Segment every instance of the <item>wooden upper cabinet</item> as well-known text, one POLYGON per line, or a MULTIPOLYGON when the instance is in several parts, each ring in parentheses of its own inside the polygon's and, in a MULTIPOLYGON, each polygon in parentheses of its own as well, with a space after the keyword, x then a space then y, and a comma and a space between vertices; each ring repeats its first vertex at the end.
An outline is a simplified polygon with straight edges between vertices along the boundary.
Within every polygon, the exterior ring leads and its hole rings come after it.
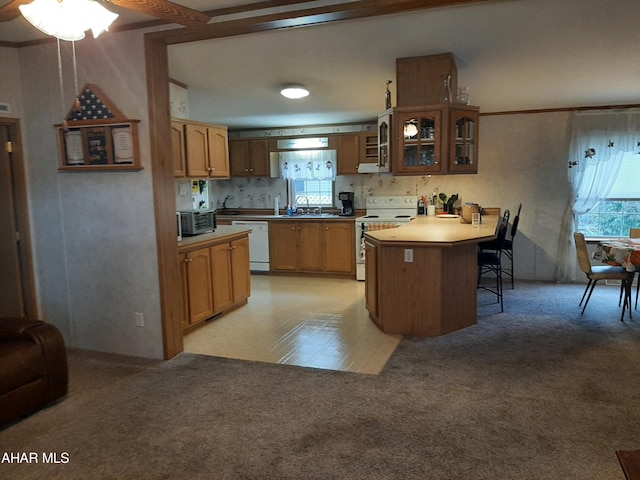
POLYGON ((439 103, 443 101, 443 76, 451 75, 449 83, 452 97, 449 101, 454 103, 457 92, 457 69, 452 52, 434 55, 402 58, 396 58, 397 100, 396 107, 412 107, 418 105, 430 105, 439 103))
POLYGON ((428 106, 394 109, 393 138, 395 143, 393 153, 392 170, 394 174, 405 175, 478 173, 478 141, 479 111, 478 107, 453 104, 438 104, 428 106))
POLYGON ((365 132, 349 134, 342 134, 337 136, 337 175, 357 174, 359 164, 364 163, 370 163, 377 164, 378 160, 378 138, 376 130, 372 132, 365 132))
POLYGON ((270 164, 269 145, 267 139, 239 139, 230 141, 230 162, 231 176, 257 176, 266 177, 270 176, 270 164))
POLYGON ((345 134, 343 135, 339 135, 337 141, 337 175, 353 174, 357 174, 360 161, 360 156, 361 152, 360 147, 360 134, 345 134))
POLYGON ((174 173, 175 177, 184 176, 195 178, 229 178, 229 158, 227 132, 227 127, 193 122, 173 120, 172 125, 172 138, 174 173), (185 174, 180 167, 179 154, 182 150, 185 154, 185 174), (180 133, 181 125, 183 133, 181 140, 180 133), (182 139, 182 147, 177 145, 182 139))

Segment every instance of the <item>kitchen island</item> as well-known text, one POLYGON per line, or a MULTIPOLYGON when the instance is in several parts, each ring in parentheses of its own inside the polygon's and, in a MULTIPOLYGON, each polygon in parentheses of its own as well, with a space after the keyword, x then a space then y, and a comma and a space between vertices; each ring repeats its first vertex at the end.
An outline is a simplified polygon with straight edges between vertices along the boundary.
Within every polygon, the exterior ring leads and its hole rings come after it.
POLYGON ((500 215, 483 215, 483 222, 478 229, 469 224, 461 223, 459 218, 442 218, 435 216, 421 216, 410 222, 394 229, 373 231, 365 234, 366 286, 366 306, 371 318, 384 333, 421 336, 439 336, 474 325, 477 321, 477 243, 494 238, 500 215))

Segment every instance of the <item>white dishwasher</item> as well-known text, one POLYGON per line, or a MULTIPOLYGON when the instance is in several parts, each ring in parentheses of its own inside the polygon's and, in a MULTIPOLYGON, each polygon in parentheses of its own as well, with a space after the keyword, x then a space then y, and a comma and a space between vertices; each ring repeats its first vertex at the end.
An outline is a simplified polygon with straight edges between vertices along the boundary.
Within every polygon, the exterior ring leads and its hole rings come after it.
POLYGON ((246 227, 252 230, 249 235, 250 249, 250 267, 251 271, 270 271, 269 258, 269 244, 268 221, 233 220, 231 225, 246 227))

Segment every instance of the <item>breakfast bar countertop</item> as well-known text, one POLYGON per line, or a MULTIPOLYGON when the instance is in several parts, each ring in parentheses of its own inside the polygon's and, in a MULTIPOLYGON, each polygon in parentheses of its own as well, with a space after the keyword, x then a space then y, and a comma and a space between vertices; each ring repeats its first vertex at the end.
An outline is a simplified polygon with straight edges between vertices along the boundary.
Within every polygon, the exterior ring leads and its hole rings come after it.
POLYGON ((495 230, 501 215, 484 215, 482 224, 477 228, 454 217, 420 216, 410 222, 393 229, 365 232, 365 287, 366 307, 373 322, 385 333, 418 336, 436 336, 443 335, 477 324, 477 251, 479 242, 495 238, 495 230))
POLYGON ((483 215, 482 223, 478 228, 474 228, 471 224, 461 223, 460 218, 453 217, 419 216, 413 220, 394 229, 367 231, 366 235, 383 244, 397 244, 408 243, 435 244, 440 246, 455 245, 471 242, 476 243, 494 238, 498 221, 501 217, 497 215, 483 215))

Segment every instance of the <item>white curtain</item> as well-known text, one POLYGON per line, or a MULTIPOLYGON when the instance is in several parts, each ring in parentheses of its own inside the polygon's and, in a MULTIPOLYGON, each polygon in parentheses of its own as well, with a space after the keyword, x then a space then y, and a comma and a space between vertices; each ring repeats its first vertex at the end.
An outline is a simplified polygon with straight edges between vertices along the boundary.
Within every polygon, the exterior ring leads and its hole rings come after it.
POLYGON ((573 119, 573 131, 569 155, 568 176, 572 189, 572 193, 562 226, 561 238, 568 239, 559 253, 564 262, 560 262, 558 276, 560 280, 575 280, 576 257, 572 241, 575 224, 575 216, 587 213, 597 206, 599 202, 607 197, 619 173, 624 153, 640 151, 640 110, 627 110, 625 111, 599 112, 585 112, 575 113, 573 119))
POLYGON ((335 180, 336 174, 336 150, 299 150, 301 151, 283 152, 280 153, 280 165, 281 177, 284 179, 297 180, 335 180))

